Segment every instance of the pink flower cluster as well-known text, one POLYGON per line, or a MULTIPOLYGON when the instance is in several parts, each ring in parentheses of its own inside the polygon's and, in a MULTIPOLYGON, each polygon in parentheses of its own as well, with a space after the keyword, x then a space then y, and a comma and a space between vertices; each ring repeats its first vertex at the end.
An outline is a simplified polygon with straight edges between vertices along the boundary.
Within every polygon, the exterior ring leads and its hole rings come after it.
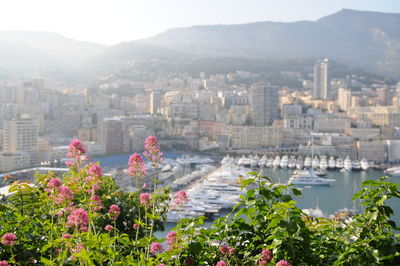
POLYGON ((166 242, 168 246, 168 250, 172 250, 172 249, 177 246, 175 245, 178 243, 177 234, 175 231, 172 231, 167 234, 167 240, 166 242))
POLYGON ((67 226, 74 226, 81 230, 86 232, 88 230, 89 220, 87 212, 83 209, 81 208, 79 208, 75 210, 68 216, 67 226))
POLYGON ((58 196, 54 198, 54 200, 56 204, 60 204, 64 202, 65 201, 73 199, 75 197, 72 194, 72 192, 69 187, 65 186, 63 186, 59 191, 58 196))
POLYGON ((148 206, 151 198, 151 195, 148 193, 141 193, 139 199, 140 197, 140 203, 146 206, 148 206))
MULTIPOLYGON (((72 153, 73 154, 75 153, 81 155, 86 154, 86 149, 83 144, 79 139, 75 139, 71 141, 69 146, 68 147, 68 152, 72 153)), ((71 156, 70 158, 72 158, 71 156)))
POLYGON ((150 253, 154 254, 159 252, 163 252, 164 250, 164 249, 161 243, 155 242, 153 242, 150 247, 150 253))
POLYGON ((271 261, 273 257, 272 252, 273 251, 265 249, 261 251, 262 259, 258 261, 258 265, 265 265, 271 261))
POLYGON ((59 178, 53 178, 47 183, 47 187, 51 188, 52 189, 58 189, 60 186, 61 188, 62 182, 59 178))
POLYGON ((47 184, 48 189, 45 191, 49 193, 49 198, 53 200, 56 204, 60 204, 66 201, 71 200, 74 198, 72 192, 68 186, 64 186, 62 185, 62 181, 58 178, 52 178, 47 184))
POLYGON ((174 203, 179 206, 181 206, 186 203, 189 202, 189 196, 187 192, 183 190, 178 192, 174 195, 174 203))
POLYGON ((68 150, 67 157, 72 159, 75 161, 67 163, 70 164, 67 166, 70 166, 74 164, 75 163, 79 164, 82 160, 83 161, 87 160, 86 153, 87 152, 86 149, 83 144, 79 139, 73 139, 68 147, 68 150))
POLYGON ((94 195, 90 197, 90 204, 92 207, 94 211, 98 211, 102 209, 103 209, 102 201, 101 200, 100 196, 96 195, 94 195))
POLYGON ((6 260, 1 260, 0 262, 0 266, 10 266, 10 264, 8 264, 6 260))
POLYGON ((113 230, 113 226, 108 224, 105 226, 105 230, 108 232, 112 231, 113 230))
POLYGON ((111 219, 116 221, 119 216, 121 212, 120 207, 118 205, 114 204, 110 206, 108 212, 110 216, 111 219))
POLYGON ((135 153, 130 156, 128 163, 129 168, 128 169, 128 174, 137 178, 144 177, 147 173, 143 160, 140 154, 136 153, 135 153))
POLYGON ((85 247, 83 243, 81 243, 77 244, 77 245, 73 250, 74 253, 78 253, 82 250, 86 248, 85 247))
POLYGON ((229 266, 227 262, 223 260, 221 260, 217 262, 216 265, 217 266, 229 266))
POLYGON ((277 262, 276 266, 291 266, 291 265, 288 261, 284 260, 279 260, 281 261, 277 262))
POLYGON ((90 164, 88 171, 88 174, 91 176, 97 177, 101 177, 102 175, 102 168, 97 164, 90 164))
POLYGON ((230 248, 230 247, 226 245, 222 245, 220 248, 220 250, 221 254, 225 255, 229 255, 235 253, 235 249, 234 248, 230 248))
POLYGON ((85 192, 92 194, 93 194, 98 190, 100 189, 100 186, 103 182, 101 178, 102 178, 102 170, 100 166, 96 164, 91 163, 89 166, 88 171, 88 175, 85 179, 86 184, 90 185, 90 189, 89 189, 85 192))
POLYGON ((15 244, 17 239, 16 235, 12 233, 7 233, 2 236, 2 241, 0 242, 4 245, 9 245, 11 246, 15 244))
POLYGON ((160 150, 160 146, 158 143, 158 139, 154 136, 149 136, 145 141, 145 146, 144 146, 146 150, 144 153, 144 156, 148 159, 152 161, 156 164, 157 163, 160 161, 161 161, 161 157, 163 154, 160 150))

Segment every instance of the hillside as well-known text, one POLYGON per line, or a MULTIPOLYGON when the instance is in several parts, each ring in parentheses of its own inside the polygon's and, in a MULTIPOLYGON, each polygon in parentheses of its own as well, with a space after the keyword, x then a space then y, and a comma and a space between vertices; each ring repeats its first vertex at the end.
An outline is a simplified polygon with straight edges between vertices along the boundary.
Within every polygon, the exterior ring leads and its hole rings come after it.
POLYGON ((316 21, 302 21, 289 23, 273 22, 260 22, 236 25, 225 25, 195 26, 188 28, 180 28, 172 29, 151 38, 137 41, 142 44, 149 44, 201 57, 234 57, 275 59, 280 58, 328 57, 353 67, 360 67, 377 73, 390 75, 400 79, 400 14, 394 14, 344 9, 336 13, 322 18, 316 21))

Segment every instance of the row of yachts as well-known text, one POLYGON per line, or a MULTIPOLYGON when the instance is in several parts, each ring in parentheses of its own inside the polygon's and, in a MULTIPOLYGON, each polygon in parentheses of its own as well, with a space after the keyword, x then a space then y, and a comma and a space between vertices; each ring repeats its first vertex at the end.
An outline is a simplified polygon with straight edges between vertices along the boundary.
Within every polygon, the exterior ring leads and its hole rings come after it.
POLYGON ((358 171, 362 170, 367 171, 370 167, 370 163, 364 158, 360 160, 352 160, 347 156, 344 160, 341 156, 336 158, 332 156, 328 158, 328 157, 324 155, 319 156, 306 156, 304 159, 301 155, 297 157, 293 155, 284 155, 281 157, 278 155, 274 157, 268 157, 264 154, 261 158, 257 155, 249 155, 247 158, 244 154, 242 157, 236 159, 235 162, 237 165, 254 168, 258 167, 277 168, 285 168, 302 170, 303 169, 314 168, 314 169, 318 168, 324 170, 344 169, 348 171, 358 171))

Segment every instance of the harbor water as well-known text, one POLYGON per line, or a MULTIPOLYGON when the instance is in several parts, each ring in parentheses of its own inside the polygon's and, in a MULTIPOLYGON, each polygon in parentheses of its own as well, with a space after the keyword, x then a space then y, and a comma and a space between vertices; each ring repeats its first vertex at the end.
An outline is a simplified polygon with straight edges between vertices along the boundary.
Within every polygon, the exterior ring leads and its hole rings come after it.
MULTIPOLYGON (((302 196, 294 198, 299 208, 304 209, 313 208, 317 207, 322 210, 325 216, 332 214, 341 209, 347 208, 363 211, 362 207, 359 204, 359 200, 353 201, 352 198, 355 193, 361 189, 362 182, 366 180, 376 180, 385 175, 383 171, 371 169, 367 171, 360 171, 342 172, 338 170, 328 171, 325 178, 332 180, 329 186, 298 186, 302 192, 302 196)), ((286 184, 293 171, 287 168, 268 168, 254 169, 248 168, 248 172, 258 172, 263 175, 269 177, 273 182, 278 183, 286 184)), ((124 163, 129 158, 129 154, 110 156, 96 159, 104 167, 126 167, 124 163)), ((397 224, 400 224, 400 199, 389 200, 389 204, 393 209, 395 214, 393 218, 397 224)), ((175 226, 174 223, 166 223, 164 232, 168 232, 171 228, 175 226)), ((388 181, 400 184, 400 178, 393 177, 389 177, 388 181)), ((172 153, 165 156, 174 159, 181 155, 172 153)), ((206 225, 210 225, 213 221, 208 221, 206 225)), ((163 232, 158 236, 164 236, 163 232)))

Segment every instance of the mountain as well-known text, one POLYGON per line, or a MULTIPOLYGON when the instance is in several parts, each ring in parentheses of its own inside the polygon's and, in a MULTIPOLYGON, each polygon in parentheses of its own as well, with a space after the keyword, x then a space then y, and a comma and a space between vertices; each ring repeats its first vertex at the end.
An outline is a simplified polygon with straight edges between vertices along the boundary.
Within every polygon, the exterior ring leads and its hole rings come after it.
POLYGON ((309 57, 316 58, 327 57, 354 67, 360 67, 379 74, 388 75, 400 79, 400 14, 395 14, 365 11, 359 11, 344 9, 336 13, 322 18, 316 21, 303 21, 287 23, 277 22, 260 22, 236 25, 223 25, 195 26, 187 28, 175 28, 150 38, 134 42, 136 43, 152 45, 175 51, 200 57, 233 57, 274 59, 283 58, 302 58, 309 57))
POLYGON ((99 44, 78 41, 64 37, 58 34, 47 32, 25 31, 0 31, 0 72, 5 72, 19 75, 27 73, 38 73, 42 74, 52 71, 70 72, 80 68, 87 61, 103 53, 107 47, 99 44))

